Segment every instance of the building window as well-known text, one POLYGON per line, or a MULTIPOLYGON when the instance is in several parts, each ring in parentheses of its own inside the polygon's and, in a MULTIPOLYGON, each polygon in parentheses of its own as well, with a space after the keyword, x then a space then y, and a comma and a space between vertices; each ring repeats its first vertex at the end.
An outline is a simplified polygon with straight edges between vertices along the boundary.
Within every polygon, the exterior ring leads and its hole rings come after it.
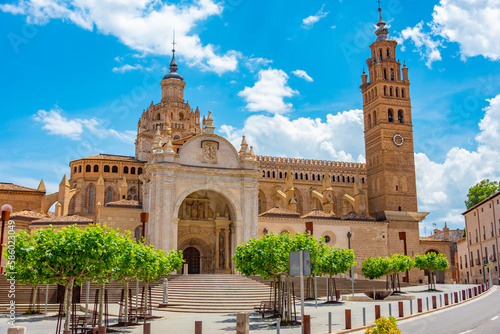
POLYGON ((82 171, 82 167, 80 164, 78 171, 79 169, 79 173, 83 172, 82 171))
POLYGON ((384 80, 387 80, 387 72, 385 68, 384 71, 384 80))
POLYGON ((394 122, 393 113, 392 109, 389 109, 388 112, 388 121, 390 122, 394 122))
POLYGON ((131 167, 130 174, 135 174, 136 172, 136 171, 135 167, 131 167))
POLYGON ((99 172, 99 166, 98 165, 94 165, 93 170, 94 174, 95 173, 99 172))
POLYGON ((111 202, 112 202, 112 189, 110 188, 107 189, 106 198, 106 203, 111 202))
POLYGON ((485 226, 483 226, 483 240, 486 240, 485 226))
POLYGON ((472 232, 469 232, 469 244, 470 246, 472 242, 471 233, 472 232))
POLYGON ((476 243, 478 242, 478 233, 477 228, 475 231, 476 243))
POLYGON ((394 71, 391 67, 390 72, 391 76, 391 80, 394 81, 395 79, 394 71))
POLYGON ((405 98, 405 89, 403 88, 401 92, 402 98, 405 98))
POLYGON ((399 110, 398 113, 398 119, 399 123, 404 123, 404 114, 403 110, 399 110))
POLYGON ((135 234, 134 236, 137 243, 138 243, 142 241, 142 226, 141 228, 140 226, 136 228, 134 234, 135 234))
POLYGON ((402 210, 401 206, 398 206, 398 211, 402 211, 402 210))
POLYGON ((393 87, 390 87, 389 91, 389 95, 392 96, 393 96, 393 87))
POLYGON ((88 190, 88 205, 87 210, 88 208, 88 214, 92 214, 95 212, 93 212, 95 193, 95 189, 93 185, 91 185, 88 190))
POLYGON ((109 173, 110 172, 110 168, 109 165, 105 165, 104 167, 104 171, 105 173, 109 173))
POLYGON ((468 267, 467 255, 464 256, 465 262, 465 268, 469 268, 468 267))
POLYGON ((138 168, 138 175, 141 175, 142 173, 142 168, 138 168))
POLYGON ((112 169, 112 173, 118 173, 118 167, 117 166, 113 166, 112 169))
POLYGON ((90 165, 86 165, 86 172, 91 172, 91 166, 90 165))
POLYGON ((77 167, 74 167, 73 172, 75 175, 77 172, 77 167))
POLYGON ((127 166, 126 165, 123 169, 123 173, 126 174, 128 174, 129 170, 127 166))
POLYGON ((325 235, 324 238, 325 243, 329 243, 331 241, 331 237, 329 235, 325 235))
POLYGON ((494 237, 494 231, 493 222, 491 222, 491 237, 494 237))

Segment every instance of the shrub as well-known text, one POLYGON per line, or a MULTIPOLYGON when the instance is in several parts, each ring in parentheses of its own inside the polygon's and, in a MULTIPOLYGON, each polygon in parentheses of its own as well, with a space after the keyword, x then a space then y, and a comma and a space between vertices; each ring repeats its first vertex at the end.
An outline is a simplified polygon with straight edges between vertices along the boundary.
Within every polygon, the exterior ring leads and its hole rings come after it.
POLYGON ((366 329, 365 334, 401 334, 401 332, 398 328, 396 323, 396 319, 394 317, 390 316, 389 318, 382 317, 376 320, 375 322, 375 326, 366 329))

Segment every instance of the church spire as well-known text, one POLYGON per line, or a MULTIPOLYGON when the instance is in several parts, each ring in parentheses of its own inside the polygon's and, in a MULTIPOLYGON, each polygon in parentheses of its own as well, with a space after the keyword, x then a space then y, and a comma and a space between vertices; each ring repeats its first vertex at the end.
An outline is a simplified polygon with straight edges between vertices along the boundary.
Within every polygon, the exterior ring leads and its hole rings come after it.
POLYGON ((379 10, 379 22, 377 23, 377 27, 378 27, 375 32, 377 36, 376 42, 377 41, 381 41, 388 40, 387 34, 388 36, 389 32, 386 27, 386 23, 382 18, 382 10, 380 5, 382 1, 378 0, 377 1, 379 5, 378 12, 379 10))
POLYGON ((170 72, 166 74, 163 78, 163 80, 168 79, 178 79, 183 81, 183 77, 177 73, 178 67, 178 66, 175 59, 175 45, 177 44, 175 41, 175 31, 174 31, 173 35, 173 39, 172 46, 173 44, 172 53, 172 60, 171 60, 169 68, 170 72))

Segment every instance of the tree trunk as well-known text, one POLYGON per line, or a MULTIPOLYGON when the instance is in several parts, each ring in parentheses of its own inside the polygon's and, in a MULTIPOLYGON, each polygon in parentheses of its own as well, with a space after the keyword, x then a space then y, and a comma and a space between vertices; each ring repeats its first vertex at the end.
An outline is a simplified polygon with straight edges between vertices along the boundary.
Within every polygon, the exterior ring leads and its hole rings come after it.
POLYGON ((278 312, 280 316, 280 318, 283 318, 283 310, 282 299, 283 301, 282 293, 282 289, 281 274, 278 278, 278 281, 276 286, 274 287, 277 287, 278 300, 276 304, 277 304, 278 312))
POLYGON ((105 283, 101 283, 100 289, 99 302, 99 307, 98 322, 98 326, 101 327, 103 322, 104 305, 105 289, 105 283))
POLYGON ((287 314, 288 316, 286 320, 289 321, 293 320, 292 319, 291 311, 292 307, 292 305, 291 298, 292 300, 291 293, 291 281, 289 277, 288 276, 286 282, 287 292, 287 296, 286 300, 287 304, 287 310, 288 310, 287 314))
POLYGON ((148 289, 149 283, 150 282, 146 281, 144 287, 145 291, 144 296, 144 322, 146 322, 146 315, 148 312, 149 311, 148 306, 148 289))
POLYGON ((34 312, 37 304, 37 299, 38 285, 34 285, 33 288, 33 300, 32 309, 34 312))
POLYGON ((129 310, 128 306, 129 292, 129 281, 127 280, 125 280, 124 285, 125 290, 124 295, 124 322, 127 323, 129 322, 128 317, 129 319, 129 310))
MULTIPOLYGON (((336 290, 337 292, 336 285, 336 281, 334 276, 333 278, 333 287, 334 291, 333 292, 335 296, 335 301, 338 301, 337 298, 336 290)), ((332 299, 333 301, 333 298, 332 299)))
POLYGON ((64 305, 65 315, 65 321, 64 328, 65 330, 69 330, 72 299, 71 301, 73 287, 74 279, 75 278, 71 278, 67 283, 65 287, 64 305))

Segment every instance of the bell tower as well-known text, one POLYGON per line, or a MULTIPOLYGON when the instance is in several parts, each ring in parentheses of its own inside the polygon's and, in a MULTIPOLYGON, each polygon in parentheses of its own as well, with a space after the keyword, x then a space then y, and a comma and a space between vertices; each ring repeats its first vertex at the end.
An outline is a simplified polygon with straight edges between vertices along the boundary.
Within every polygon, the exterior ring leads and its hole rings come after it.
POLYGON ((401 69, 401 64, 396 57, 396 50, 397 42, 388 38, 389 32, 384 21, 379 6, 379 20, 375 33, 377 37, 375 42, 370 45, 371 57, 367 59, 368 76, 363 69, 361 89, 363 97, 363 103, 365 146, 368 186, 369 212, 377 218, 384 218, 384 211, 394 211, 417 212, 417 205, 414 154, 411 107, 408 74, 408 69, 405 63, 401 69))

